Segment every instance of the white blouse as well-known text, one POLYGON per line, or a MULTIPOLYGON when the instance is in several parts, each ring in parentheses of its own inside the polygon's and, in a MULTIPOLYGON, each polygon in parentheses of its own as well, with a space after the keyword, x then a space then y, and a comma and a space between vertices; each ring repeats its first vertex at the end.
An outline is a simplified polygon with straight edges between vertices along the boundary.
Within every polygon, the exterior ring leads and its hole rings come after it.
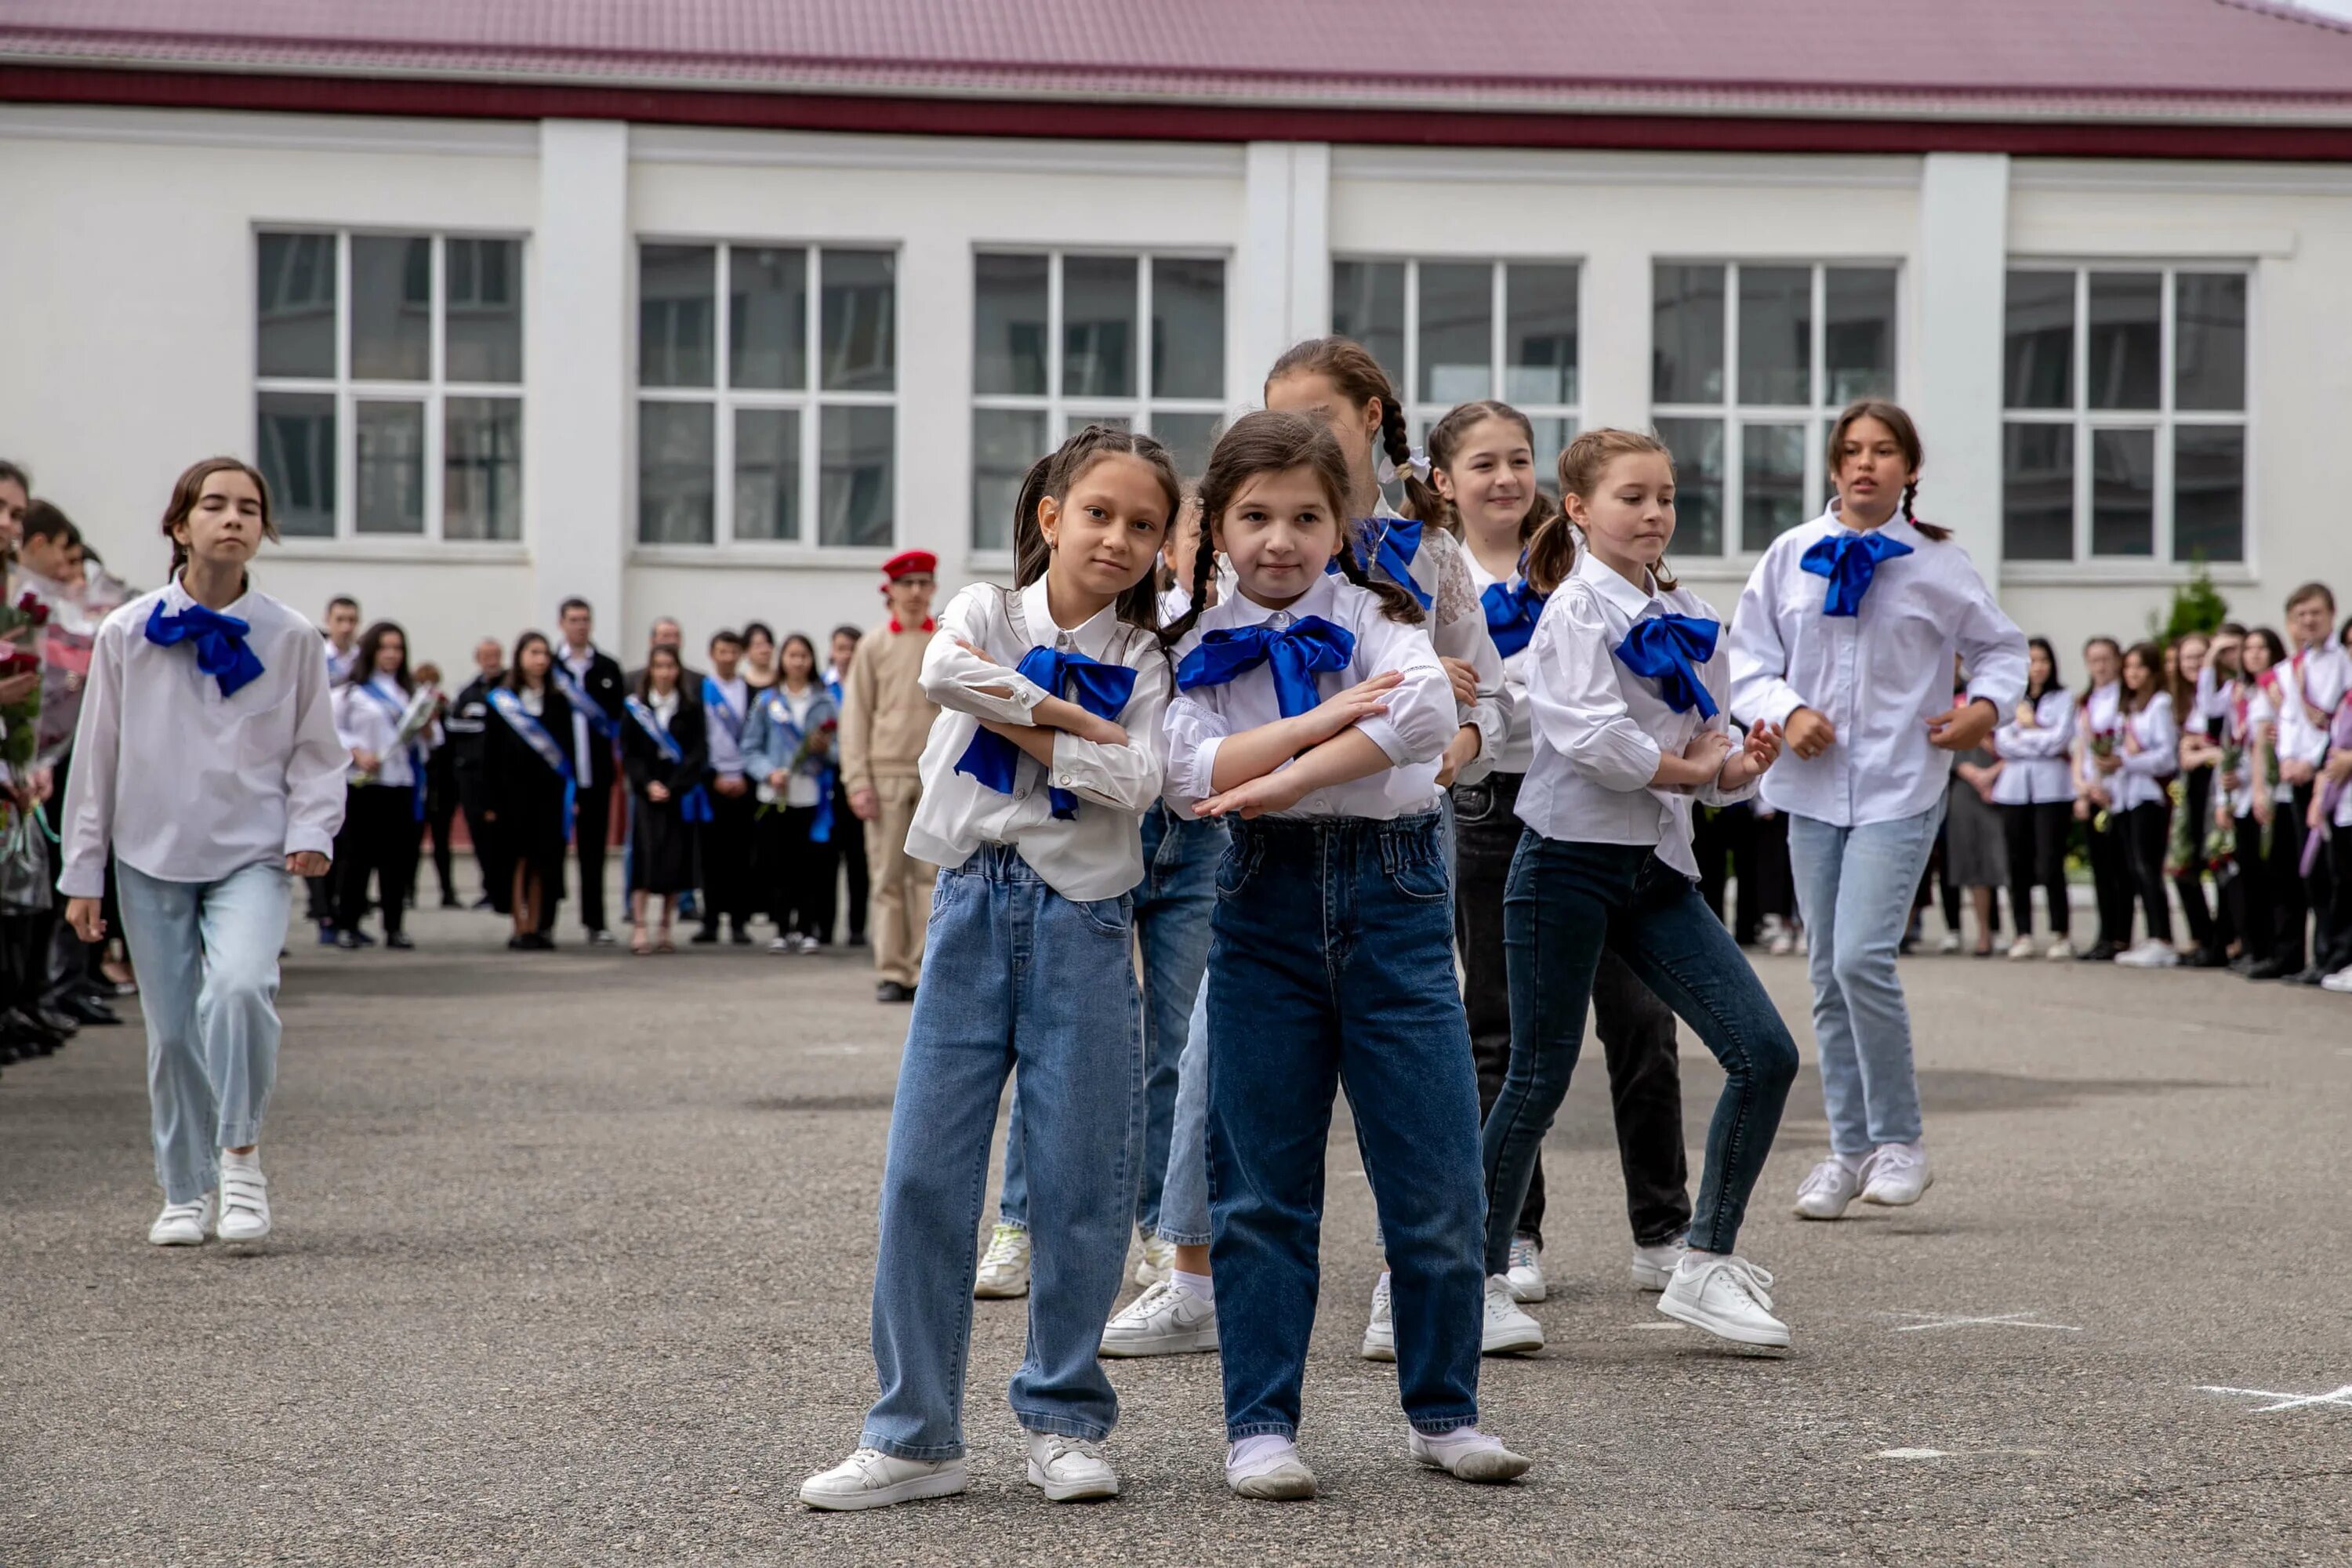
POLYGON ((2178 772, 2178 732, 2169 695, 2158 690, 2138 711, 2122 714, 2117 752, 2123 762, 2120 771, 2108 776, 2114 810, 2126 811, 2144 805, 2162 804, 2168 800, 2166 782, 2178 772))
POLYGON ((924 656, 921 680, 926 697, 940 707, 919 762, 922 792, 906 843, 909 856, 941 866, 957 866, 983 842, 1010 844, 1063 897, 1082 902, 1115 898, 1132 889, 1142 877, 1139 819, 1159 795, 1163 774, 1163 717, 1172 684, 1172 665, 1155 635, 1126 625, 1108 606, 1076 628, 1061 628, 1051 615, 1042 577, 1013 595, 985 583, 965 587, 944 608, 924 656), (981 718, 1010 725, 1033 725, 1032 709, 1049 694, 1014 668, 1035 647, 1046 646, 1137 671, 1131 696, 1115 721, 1128 732, 1126 745, 1102 744, 1055 731, 1051 773, 1025 752, 1018 754, 1013 792, 1002 795, 954 769, 979 732, 981 718), (1066 789, 1081 802, 1073 818, 1052 816, 1051 788, 1066 789))
MULTIPOLYGON (((2228 698, 2231 705, 2222 731, 2226 743, 2239 751, 2236 783, 2227 795, 2233 816, 2243 817, 2252 815, 2255 798, 2254 783, 2257 762, 2253 739, 2263 725, 2276 726, 2277 710, 2268 693, 2257 686, 2250 692, 2242 718, 2238 713, 2233 697, 2228 698)), ((2273 799, 2292 803, 2292 787, 2282 782, 2274 786, 2273 799)))
POLYGON ((2003 764, 1993 784, 1993 803, 2007 805, 2071 802, 2074 797, 2071 771, 2075 707, 2074 697, 2063 687, 2053 687, 2032 704, 2031 724, 2018 720, 2026 708, 2022 699, 2011 709, 2011 717, 1994 732, 1994 746, 2003 764))
MULTIPOLYGON (((1526 678, 1530 645, 1501 658, 1503 676, 1502 700, 1508 721, 1506 734, 1493 760, 1493 771, 1509 773, 1526 773, 1533 761, 1534 742, 1526 678)), ((1475 552, 1465 548, 1463 552, 1475 588, 1481 596, 1481 618, 1484 615, 1483 595, 1498 580, 1486 571, 1475 552)))
POLYGON ((1689 878, 1699 875, 1691 847, 1691 805, 1727 805, 1754 795, 1754 784, 1728 792, 1711 784, 1694 790, 1656 786, 1652 782, 1664 754, 1681 755, 1703 730, 1728 733, 1727 651, 1723 636, 1698 674, 1719 709, 1710 719, 1695 707, 1678 713, 1661 697, 1658 681, 1636 675, 1614 656, 1635 622, 1671 614, 1721 623, 1713 607, 1687 589, 1640 589, 1588 551, 1580 551, 1573 574, 1550 596, 1526 652, 1534 756, 1517 801, 1517 816, 1544 837, 1571 842, 1654 846, 1658 858, 1689 878))
MULTIPOLYGON (((1482 737, 1478 754, 1462 768, 1455 783, 1476 783, 1500 764, 1513 723, 1513 700, 1507 692, 1503 662, 1486 626, 1471 554, 1452 534, 1433 522, 1423 525, 1409 573, 1415 585, 1431 596, 1425 628, 1436 654, 1471 664, 1476 675, 1476 701, 1458 710, 1457 731, 1463 723, 1475 726, 1482 737)), ((1383 497, 1376 508, 1374 522, 1403 521, 1383 497)))
MULTIPOLYGON (((1375 594, 1327 574, 1285 609, 1268 609, 1237 591, 1210 609, 1175 651, 1181 663, 1210 631, 1265 625, 1283 628, 1309 616, 1318 616, 1353 634, 1356 645, 1346 669, 1317 674, 1318 691, 1324 700, 1385 671, 1403 671, 1403 681, 1387 695, 1388 711, 1356 724, 1390 759, 1393 767, 1365 778, 1323 788, 1282 816, 1296 818, 1347 816, 1388 820, 1436 807, 1438 759, 1462 724, 1449 680, 1424 628, 1391 620, 1375 594)), ((1216 751, 1223 739, 1281 719, 1272 671, 1262 664, 1225 684, 1177 691, 1168 703, 1166 799, 1181 818, 1192 821, 1194 805, 1219 793, 1213 784, 1216 751)))
MULTIPOLYGON (((347 752, 362 749, 377 754, 380 763, 370 778, 352 762, 346 776, 355 786, 363 781, 386 787, 412 789, 417 781, 408 747, 394 745, 400 721, 412 699, 390 677, 379 674, 362 685, 346 682, 334 688, 332 704, 336 731, 347 752)), ((429 752, 441 742, 438 721, 431 723, 411 742, 429 752)))
POLYGON ((2112 796, 2115 791, 2113 777, 2096 767, 2095 746, 2104 741, 2120 749, 2121 727, 2121 687, 2119 679, 2094 687, 2080 703, 2074 754, 2074 778, 2078 795, 2095 784, 2112 796))
POLYGON ((2340 645, 2331 640, 2294 654, 2280 672, 2281 700, 2278 747, 2282 760, 2298 760, 2316 766, 2325 761, 2329 748, 2328 729, 2337 706, 2346 700, 2347 687, 2352 687, 2352 660, 2340 645))

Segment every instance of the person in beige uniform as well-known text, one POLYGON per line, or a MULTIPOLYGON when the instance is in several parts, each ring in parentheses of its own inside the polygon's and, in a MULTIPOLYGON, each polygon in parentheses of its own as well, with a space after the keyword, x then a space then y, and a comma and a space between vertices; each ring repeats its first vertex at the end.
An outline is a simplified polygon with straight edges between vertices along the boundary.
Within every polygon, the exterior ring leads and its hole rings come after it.
POLYGON ((905 844, 920 794, 919 762, 938 710, 920 690, 923 655, 936 626, 929 613, 936 584, 936 556, 926 551, 907 551, 886 562, 884 590, 891 616, 887 626, 862 637, 848 668, 840 728, 843 784, 855 816, 872 826, 864 833, 870 883, 869 928, 877 975, 877 1000, 887 1003, 911 1002, 919 975, 929 901, 937 868, 908 857, 905 844))

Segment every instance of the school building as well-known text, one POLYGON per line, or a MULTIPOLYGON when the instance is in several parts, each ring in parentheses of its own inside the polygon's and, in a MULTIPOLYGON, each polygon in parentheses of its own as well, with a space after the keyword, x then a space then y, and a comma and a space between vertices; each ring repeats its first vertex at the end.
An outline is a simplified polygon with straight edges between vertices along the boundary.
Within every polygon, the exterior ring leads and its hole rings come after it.
POLYGON ((1008 570, 1011 491, 1028 461, 1075 425, 1105 418, 1151 429, 1194 466, 1291 341, 1337 329, 1372 347, 1425 424, 1456 400, 1498 395, 1533 416, 1549 447, 1591 424, 1655 426, 1680 459, 1679 574, 1727 610, 1759 548, 1823 504, 1823 420, 1857 393, 1890 392, 1919 415, 1930 451, 1919 512, 1954 528, 2021 625, 2061 639, 2141 632, 2199 562, 2244 618, 2275 620, 2286 589, 2315 575, 2352 590, 2352 0, 15 0, 0 17, 0 443, 134 583, 161 579, 157 515, 177 469, 215 451, 250 455, 270 474, 288 541, 265 563, 267 587, 306 610, 351 591, 446 664, 584 594, 625 650, 664 613, 700 635, 754 617, 807 631, 877 616, 876 566, 908 545, 938 552, 944 588, 1008 570))

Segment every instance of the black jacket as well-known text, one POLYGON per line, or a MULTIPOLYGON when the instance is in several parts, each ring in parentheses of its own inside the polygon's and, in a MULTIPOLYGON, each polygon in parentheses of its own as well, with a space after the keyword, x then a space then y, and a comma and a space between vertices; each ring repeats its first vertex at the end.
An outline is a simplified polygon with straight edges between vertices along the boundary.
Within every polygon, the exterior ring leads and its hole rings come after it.
POLYGON ((623 746, 626 774, 632 792, 642 797, 650 783, 661 782, 675 800, 708 780, 708 752, 703 707, 693 696, 681 690, 678 706, 667 731, 682 754, 675 763, 663 755, 661 748, 635 717, 624 714, 623 746))
MULTIPOLYGON (((627 689, 618 663, 601 650, 593 650, 589 668, 581 685, 606 716, 616 738, 627 721, 622 704, 627 689)), ((610 742, 598 745, 592 731, 592 775, 582 783, 591 789, 607 786, 614 777, 610 742)), ((553 650, 557 664, 562 663, 562 648, 553 650)))
POLYGON ((503 681, 503 672, 498 677, 478 676, 458 692, 443 721, 453 765, 461 775, 478 775, 483 769, 487 737, 486 725, 493 720, 488 705, 488 692, 503 681))

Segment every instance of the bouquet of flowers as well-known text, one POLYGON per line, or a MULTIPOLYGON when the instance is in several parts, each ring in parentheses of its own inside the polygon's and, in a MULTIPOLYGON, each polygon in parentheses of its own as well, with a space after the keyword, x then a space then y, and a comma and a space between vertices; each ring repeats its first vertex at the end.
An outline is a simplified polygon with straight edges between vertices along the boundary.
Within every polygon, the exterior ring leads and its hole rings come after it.
MULTIPOLYGON (((396 732, 389 752, 399 752, 408 748, 438 717, 442 700, 438 687, 420 684, 411 695, 396 728, 396 732)), ((377 782, 377 773, 371 771, 358 776, 355 782, 364 784, 377 782)))
POLYGON ((791 759, 789 766, 793 773, 803 772, 812 759, 822 756, 829 757, 833 748, 832 744, 838 728, 837 721, 828 718, 810 734, 804 737, 791 759))
POLYGON ((0 725, 5 725, 5 737, 0 737, 0 757, 14 773, 19 773, 33 763, 37 750, 41 693, 38 677, 43 663, 37 643, 49 617, 47 607, 28 592, 12 605, 0 606, 0 688, 28 675, 35 677, 26 695, 0 705, 0 725))

